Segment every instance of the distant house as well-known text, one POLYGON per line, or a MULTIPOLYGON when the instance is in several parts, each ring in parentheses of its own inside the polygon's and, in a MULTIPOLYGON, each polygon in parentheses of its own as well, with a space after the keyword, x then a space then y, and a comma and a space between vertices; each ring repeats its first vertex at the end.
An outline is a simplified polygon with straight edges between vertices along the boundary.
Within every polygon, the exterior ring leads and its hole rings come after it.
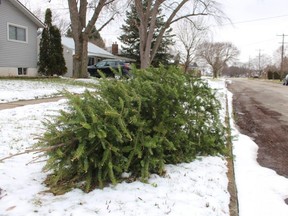
POLYGON ((33 76, 37 75, 37 30, 40 28, 44 28, 44 24, 34 15, 22 4, 17 0, 0 0, 0 69, 0 76, 33 76))
MULTIPOLYGON (((65 60, 67 69, 67 73, 63 76, 72 77, 73 73, 73 56, 75 53, 75 44, 73 39, 68 37, 62 37, 63 53, 65 60)), ((92 65, 95 64, 103 59, 113 59, 118 57, 116 56, 115 56, 109 52, 99 47, 92 43, 88 42, 88 65, 92 65)))
POLYGON ((107 51, 111 53, 115 56, 118 58, 116 59, 121 59, 127 62, 133 63, 136 62, 136 61, 137 60, 126 57, 122 56, 122 51, 123 50, 119 49, 118 44, 117 42, 113 42, 112 46, 106 48, 107 51))

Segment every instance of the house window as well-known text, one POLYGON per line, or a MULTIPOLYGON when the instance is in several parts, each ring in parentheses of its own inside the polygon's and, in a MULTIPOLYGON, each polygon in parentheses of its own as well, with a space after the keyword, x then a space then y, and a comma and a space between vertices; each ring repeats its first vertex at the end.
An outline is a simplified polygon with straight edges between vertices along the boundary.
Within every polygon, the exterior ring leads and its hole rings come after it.
POLYGON ((27 75, 27 68, 18 68, 18 75, 27 75))
POLYGON ((88 66, 93 65, 94 65, 94 60, 96 60, 92 57, 89 57, 88 60, 88 66))
POLYGON ((22 26, 12 24, 8 23, 8 40, 12 41, 23 42, 27 42, 27 28, 22 26))

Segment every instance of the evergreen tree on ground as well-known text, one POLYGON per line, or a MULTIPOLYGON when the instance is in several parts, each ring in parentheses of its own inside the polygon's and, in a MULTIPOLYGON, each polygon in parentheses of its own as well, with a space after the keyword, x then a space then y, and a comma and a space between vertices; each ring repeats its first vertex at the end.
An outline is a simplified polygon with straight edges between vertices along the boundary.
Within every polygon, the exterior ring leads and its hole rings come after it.
MULTIPOLYGON (((122 25, 121 30, 122 28, 123 34, 118 38, 125 46, 121 46, 122 52, 122 56, 134 59, 136 60, 136 66, 140 66, 140 40, 138 28, 137 26, 140 25, 140 21, 137 16, 136 9, 133 3, 130 11, 126 11, 126 18, 125 23, 127 24, 122 25)), ((172 32, 172 28, 169 28, 166 32, 162 40, 158 50, 151 64, 153 66, 157 67, 161 64, 165 65, 169 64, 169 62, 173 57, 169 50, 169 46, 173 45, 174 43, 172 32)), ((161 8, 159 11, 157 18, 156 26, 156 30, 153 37, 152 44, 152 49, 161 27, 165 25, 164 20, 164 15, 161 14, 161 8)))
POLYGON ((46 11, 45 16, 45 22, 44 22, 46 27, 44 28, 40 42, 40 52, 38 66, 39 66, 38 71, 39 73, 44 75, 46 76, 61 75, 66 74, 67 70, 64 57, 63 54, 63 49, 61 41, 61 35, 60 31, 56 26, 52 25, 52 13, 49 7, 46 11))
POLYGON ((45 168, 50 173, 44 181, 54 194, 61 194, 74 188, 80 188, 88 192, 97 187, 102 188, 123 181, 133 181, 139 179, 144 182, 148 181, 150 174, 165 175, 165 164, 175 164, 193 161, 197 156, 226 154, 225 137, 225 128, 219 115, 219 110, 223 109, 216 97, 214 92, 205 81, 194 77, 189 74, 184 74, 182 70, 175 67, 166 68, 162 65, 158 68, 149 68, 145 70, 132 69, 133 79, 127 80, 108 79, 104 78, 99 80, 97 91, 87 91, 81 95, 66 94, 68 101, 68 106, 52 119, 45 123, 47 129, 36 146, 45 149, 49 149, 45 154, 48 158, 45 168), (130 174, 129 180, 122 176, 123 171, 130 174))

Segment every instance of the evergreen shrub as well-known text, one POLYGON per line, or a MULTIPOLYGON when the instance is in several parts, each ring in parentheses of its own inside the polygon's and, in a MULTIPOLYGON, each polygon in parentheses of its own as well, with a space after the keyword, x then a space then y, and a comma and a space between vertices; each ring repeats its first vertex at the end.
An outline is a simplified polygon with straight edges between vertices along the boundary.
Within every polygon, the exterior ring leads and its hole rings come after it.
POLYGON ((205 81, 185 74, 179 69, 173 67, 167 68, 161 67, 142 70, 133 69, 133 79, 125 80, 102 79, 96 93, 86 91, 82 96, 67 94, 69 100, 67 109, 61 111, 59 116, 52 121, 46 123, 47 130, 38 145, 50 149, 45 153, 49 156, 45 168, 52 172, 45 181, 54 193, 61 193, 72 187, 79 187, 87 192, 96 187, 102 188, 108 184, 116 184, 123 181, 122 173, 130 173, 129 181, 139 178, 145 183, 152 172, 161 175, 165 174, 164 164, 174 164, 184 162, 191 162, 197 155, 213 155, 225 153, 224 137, 225 129, 220 121, 219 114, 220 105, 213 92, 205 81))

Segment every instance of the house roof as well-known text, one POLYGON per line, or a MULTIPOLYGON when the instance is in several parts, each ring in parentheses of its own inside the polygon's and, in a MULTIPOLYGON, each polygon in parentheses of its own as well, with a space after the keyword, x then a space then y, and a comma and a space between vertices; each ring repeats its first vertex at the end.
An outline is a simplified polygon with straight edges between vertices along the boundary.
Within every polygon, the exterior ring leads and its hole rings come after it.
POLYGON ((33 22, 39 27, 37 28, 44 28, 45 26, 43 22, 42 22, 30 11, 20 2, 17 0, 9 0, 12 4, 22 12, 33 22))
MULTIPOLYGON (((97 46, 92 43, 88 42, 88 56, 95 56, 105 58, 116 58, 116 56, 115 56, 109 52, 97 46)), ((75 46, 74 41, 72 38, 67 37, 63 37, 61 38, 62 42, 62 46, 63 45, 70 49, 75 50, 75 46)))

